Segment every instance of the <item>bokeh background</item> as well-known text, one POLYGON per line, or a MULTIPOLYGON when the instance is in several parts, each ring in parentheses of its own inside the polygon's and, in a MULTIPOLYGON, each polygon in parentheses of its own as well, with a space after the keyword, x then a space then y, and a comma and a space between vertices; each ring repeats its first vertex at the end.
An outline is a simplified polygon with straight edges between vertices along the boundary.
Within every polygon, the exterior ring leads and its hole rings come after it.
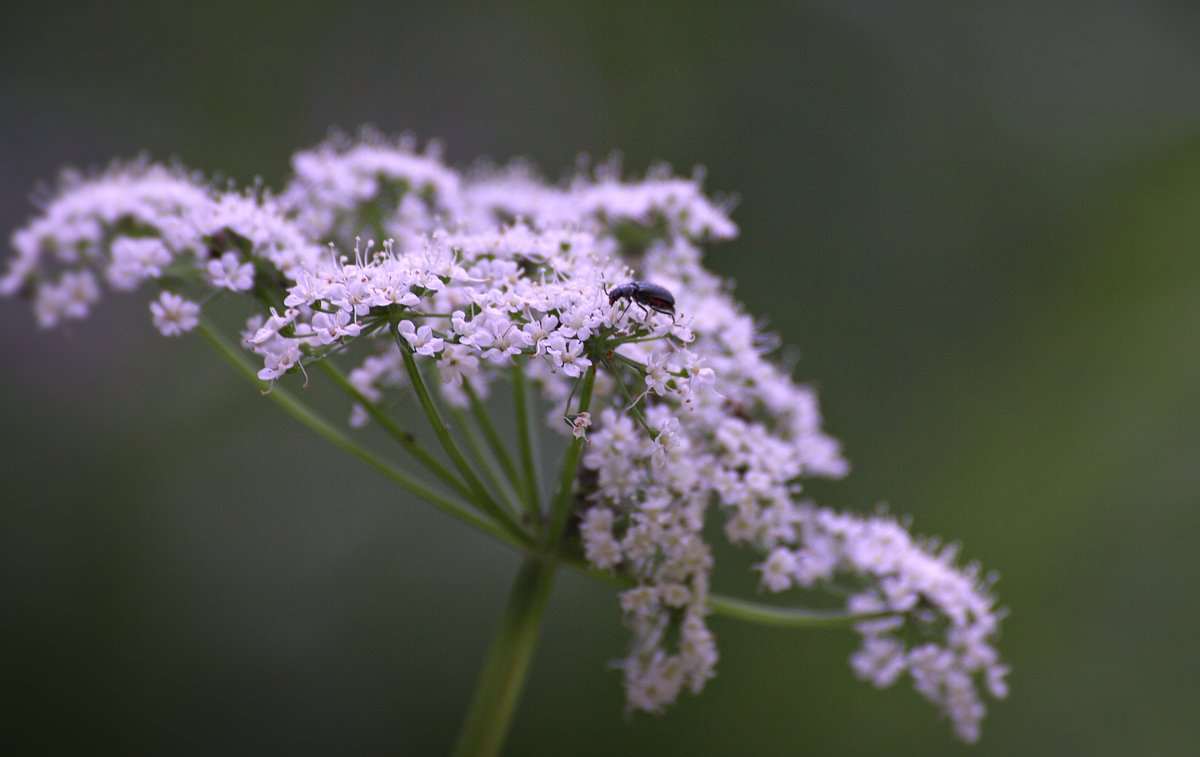
MULTIPOLYGON (((6 235, 30 214, 29 191, 64 165, 91 166, 144 151, 238 180, 282 185, 292 150, 361 124, 444 139, 451 163, 526 155, 556 177, 583 153, 622 152, 630 169, 664 159, 684 171, 703 163, 712 191, 739 195, 740 240, 711 250, 710 266, 736 280, 739 296, 803 354, 796 375, 819 386, 829 429, 843 440, 855 467, 848 480, 811 487, 822 503, 866 511, 880 502, 914 517, 916 531, 962 541, 966 555, 1001 573, 998 591, 1012 611, 1000 646, 1013 667, 1011 699, 991 707, 981 745, 965 748, 906 685, 879 693, 849 673, 850 632, 787 632, 714 619, 723 655, 717 680, 661 717, 623 718, 619 676, 605 667, 626 645, 611 589, 562 575, 508 748, 511 755, 711 754, 1194 754, 1200 746, 1197 588, 1200 584, 1200 6, 1162 1, 674 3, 209 2, 4 4, 0 10, 0 230, 6 235)), ((0 301, 0 649, 5 740, 26 753, 444 753, 450 746, 517 562, 513 553, 394 493, 386 483, 302 430, 233 374, 199 339, 163 340, 150 327, 144 296, 109 297, 91 320, 41 334, 24 302, 0 301)), ((716 581, 740 587, 748 556, 731 556, 716 581)))

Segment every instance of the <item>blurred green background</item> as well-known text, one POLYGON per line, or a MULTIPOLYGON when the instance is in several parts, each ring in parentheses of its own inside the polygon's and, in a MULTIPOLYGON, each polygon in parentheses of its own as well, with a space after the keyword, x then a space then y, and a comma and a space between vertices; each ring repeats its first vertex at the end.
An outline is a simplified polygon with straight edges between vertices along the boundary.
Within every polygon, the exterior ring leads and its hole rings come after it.
MULTIPOLYGON (((740 240, 711 250, 710 266, 737 281, 737 294, 803 353, 796 375, 819 386, 829 429, 843 441, 855 468, 848 480, 811 486, 822 503, 866 511, 882 501, 915 518, 914 530, 962 541, 967 556, 1002 574, 997 590, 1011 611, 1000 647, 1013 667, 1011 699, 991 706, 980 745, 965 748, 905 684, 879 693, 849 673, 849 632, 791 632, 714 619, 722 656, 717 679, 661 717, 623 718, 619 675, 605 667, 626 646, 613 591, 571 575, 561 577, 510 742, 510 754, 1194 755, 1200 747, 1200 656, 1197 651, 1200 518, 1200 6, 1188 2, 794 3, 244 3, 5 3, 0 11, 0 231, 6 234, 30 214, 29 191, 64 165, 91 166, 142 151, 247 182, 257 175, 279 187, 291 153, 341 125, 444 138, 451 163, 526 155, 555 177, 582 153, 621 151, 634 170, 663 159, 686 171, 705 164, 710 190, 739 196, 740 240)), ((384 481, 304 432, 233 374, 199 339, 163 340, 150 327, 144 296, 109 298, 91 320, 40 334, 25 302, 0 301, 0 585, 4 739, 24 753, 441 753, 451 744, 517 562, 514 554, 395 494, 384 481)), ((718 585, 743 583, 744 556, 722 564, 718 585)))

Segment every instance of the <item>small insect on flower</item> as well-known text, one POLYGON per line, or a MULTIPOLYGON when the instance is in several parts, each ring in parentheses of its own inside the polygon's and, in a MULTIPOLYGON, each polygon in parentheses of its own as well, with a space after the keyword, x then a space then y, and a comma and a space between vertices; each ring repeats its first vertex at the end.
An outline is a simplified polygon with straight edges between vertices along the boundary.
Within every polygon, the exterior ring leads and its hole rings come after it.
POLYGON ((592 425, 591 414, 585 411, 580 413, 573 418, 565 417, 563 418, 571 428, 573 437, 577 439, 582 439, 586 444, 590 444, 590 440, 587 437, 587 431, 592 425))
POLYGON ((646 308, 653 311, 675 316, 675 300, 670 291, 663 287, 655 284, 643 281, 632 281, 617 286, 606 292, 612 305, 619 299, 627 298, 642 307, 647 313, 646 308))

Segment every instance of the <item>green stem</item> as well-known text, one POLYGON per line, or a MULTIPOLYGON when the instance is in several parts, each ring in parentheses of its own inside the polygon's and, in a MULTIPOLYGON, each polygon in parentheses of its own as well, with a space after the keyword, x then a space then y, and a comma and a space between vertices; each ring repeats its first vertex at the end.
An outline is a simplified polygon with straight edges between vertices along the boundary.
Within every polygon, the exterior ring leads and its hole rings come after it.
POLYGON ((512 364, 512 382, 516 411, 516 422, 525 484, 526 502, 531 516, 537 518, 541 511, 540 486, 531 430, 532 422, 530 415, 531 409, 523 367, 515 358, 512 364))
MULTIPOLYGON (((562 536, 564 528, 571 509, 571 500, 577 472, 586 438, 573 438, 563 461, 558 490, 552 508, 552 520, 550 529, 547 535, 547 543, 550 550, 555 551, 562 536)), ((597 367, 594 362, 588 369, 584 377, 577 414, 588 412, 593 391, 597 367)))
POLYGON ((410 381, 416 391, 419 400, 428 420, 445 451, 474 495, 474 499, 481 509, 512 534, 522 539, 528 537, 517 523, 495 500, 480 481, 455 441, 431 396, 408 345, 394 328, 393 332, 405 364, 410 381))
MULTIPOLYGON (((858 622, 896 614, 891 612, 863 613, 856 614, 837 610, 821 610, 799 607, 784 607, 757 603, 717 594, 710 594, 707 601, 708 608, 715 614, 764 625, 798 628, 835 628, 846 627, 858 622)), ((608 570, 598 570, 581 558, 564 558, 560 558, 560 564, 589 578, 619 588, 631 588, 637 585, 633 577, 608 570)))
MULTIPOLYGON (((407 491, 429 502, 450 515, 463 521, 511 546, 521 550, 529 549, 530 539, 523 534, 518 539, 487 519, 436 491, 357 444, 277 384, 265 394, 294 418, 337 447, 362 461, 407 491)), ((245 360, 238 350, 204 319, 197 329, 223 357, 245 378, 262 391, 266 384, 260 380, 254 367, 245 360)))
POLYGON ((656 438, 659 432, 650 427, 641 410, 637 407, 637 403, 626 386, 615 365, 606 358, 602 361, 609 370, 618 386, 628 403, 628 409, 639 424, 647 433, 652 440, 656 438))
POLYGON ((858 622, 875 619, 895 614, 891 612, 859 613, 852 613, 836 610, 817 610, 805 608, 790 608, 766 605, 719 595, 710 595, 708 601, 709 608, 718 614, 760 624, 796 628, 840 628, 850 626, 858 622))
POLYGON ((486 407, 468 381, 464 380, 463 387, 469 399, 473 416, 477 424, 482 431, 506 476, 513 487, 519 491, 522 487, 521 478, 513 461, 508 451, 508 446, 499 434, 493 423, 486 407))
POLYGON ((411 433, 400 428, 379 406, 364 395, 337 367, 326 361, 321 361, 319 365, 332 380, 358 404, 363 407, 368 414, 382 429, 439 478, 470 501, 475 494, 451 471, 422 447, 411 433))
POLYGON ((516 519, 520 520, 522 508, 518 496, 512 492, 500 473, 494 468, 493 457, 462 409, 452 407, 451 412, 462 431, 467 446, 477 461, 481 474, 492 491, 496 493, 508 512, 516 519))
POLYGON ((545 608, 553 585, 556 563, 535 555, 527 555, 521 565, 502 616, 500 627, 492 644, 476 687, 468 714, 458 738, 454 753, 458 757, 490 757, 500 752, 517 706, 539 633, 545 608))

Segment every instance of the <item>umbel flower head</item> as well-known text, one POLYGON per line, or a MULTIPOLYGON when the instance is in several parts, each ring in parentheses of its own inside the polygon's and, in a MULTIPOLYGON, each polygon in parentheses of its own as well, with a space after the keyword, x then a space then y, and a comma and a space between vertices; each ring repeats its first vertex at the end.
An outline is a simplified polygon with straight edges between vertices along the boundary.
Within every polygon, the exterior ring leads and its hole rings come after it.
POLYGON ((545 428, 561 437, 566 457, 557 487, 540 487, 533 460, 514 461, 496 444, 494 488, 480 480, 485 464, 465 459, 450 433, 439 437, 457 473, 425 451, 409 449, 511 540, 535 543, 621 582, 620 614, 631 635, 629 654, 620 663, 629 709, 660 712, 686 690, 696 695, 716 672, 719 652, 706 618, 722 605, 709 590, 714 563, 705 525, 716 520, 728 541, 755 552, 763 592, 840 592, 863 643, 849 660, 855 674, 881 688, 905 677, 947 716, 961 739, 975 741, 985 711, 981 691, 1003 698, 1007 670, 993 646, 1002 614, 977 568, 957 566, 955 549, 915 538, 895 518, 832 512, 800 499, 806 477, 842 478, 849 470, 838 443, 824 431, 816 396, 769 355, 776 344, 732 296, 730 285, 703 267, 703 248, 737 235, 726 206, 704 195, 699 174, 680 179, 661 167, 629 180, 611 163, 558 184, 544 182, 524 163, 463 173, 446 166, 436 152, 369 134, 356 140, 338 136, 293 158, 294 177, 281 192, 221 190, 192 173, 143 161, 115 166, 94 176, 68 175, 38 215, 12 236, 16 254, 0 282, 0 293, 30 295, 38 322, 46 328, 86 315, 100 297, 102 282, 118 292, 153 285, 152 323, 164 336, 180 336, 202 324, 201 303, 236 297, 253 301, 258 312, 245 324, 241 345, 257 356, 259 379, 287 383, 312 364, 358 355, 343 387, 354 401, 350 423, 396 423, 382 410, 390 396, 414 391, 437 428, 438 408, 482 413, 492 385, 507 381, 520 401, 527 384, 538 388, 545 428))

